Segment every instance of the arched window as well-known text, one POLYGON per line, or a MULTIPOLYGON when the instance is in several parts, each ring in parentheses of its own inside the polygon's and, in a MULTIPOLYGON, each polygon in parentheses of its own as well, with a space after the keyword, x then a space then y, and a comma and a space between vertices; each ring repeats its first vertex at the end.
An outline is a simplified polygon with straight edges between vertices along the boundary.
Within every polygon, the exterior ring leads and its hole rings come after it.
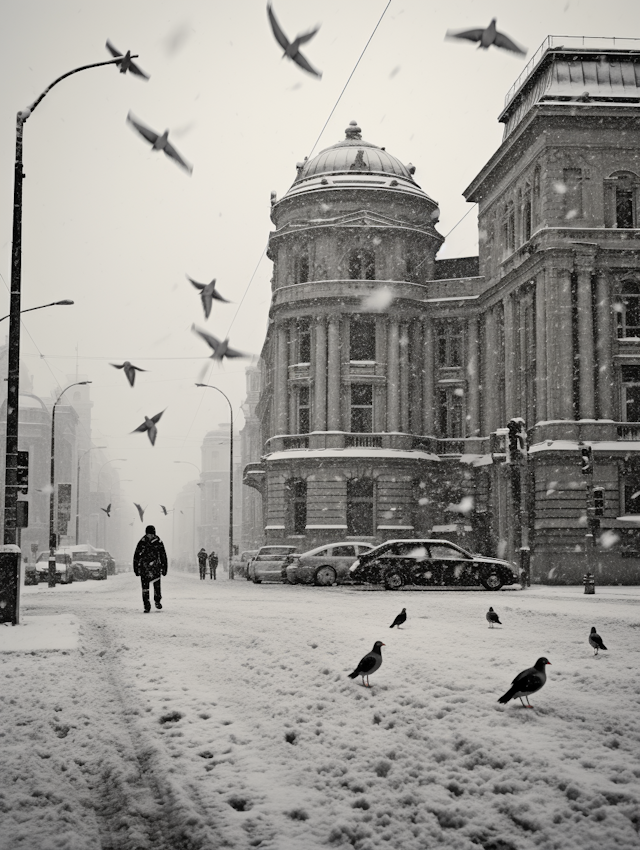
POLYGON ((513 202, 509 201, 505 207, 502 218, 502 238, 504 254, 509 256, 515 249, 515 215, 513 202))
POLYGON ((615 308, 617 313, 618 338, 640 338, 640 282, 633 280, 629 280, 622 283, 619 296, 616 300, 615 308))
POLYGON ((620 172, 615 175, 616 179, 615 190, 615 219, 617 228, 626 229, 634 228, 636 225, 636 209, 635 186, 637 179, 633 173, 620 172))

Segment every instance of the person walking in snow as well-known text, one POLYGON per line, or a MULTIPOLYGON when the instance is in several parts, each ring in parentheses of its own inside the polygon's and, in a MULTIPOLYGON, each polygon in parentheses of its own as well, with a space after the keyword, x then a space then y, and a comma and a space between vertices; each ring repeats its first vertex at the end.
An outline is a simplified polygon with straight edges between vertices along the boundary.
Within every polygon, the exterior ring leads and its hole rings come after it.
POLYGON ((206 573, 207 555, 206 551, 203 546, 197 554, 198 561, 199 565, 199 569, 200 579, 202 580, 206 579, 206 573))
POLYGON ((161 597, 161 576, 166 576, 168 567, 167 557, 164 545, 160 538, 156 535, 154 526, 148 525, 145 530, 145 534, 137 544, 133 559, 133 566, 135 575, 140 577, 141 582, 144 613, 149 613, 151 609, 149 587, 153 582, 155 608, 162 610, 161 597))
POLYGON ((218 557, 214 550, 212 550, 208 557, 210 572, 210 579, 216 580, 216 572, 218 564, 218 557))

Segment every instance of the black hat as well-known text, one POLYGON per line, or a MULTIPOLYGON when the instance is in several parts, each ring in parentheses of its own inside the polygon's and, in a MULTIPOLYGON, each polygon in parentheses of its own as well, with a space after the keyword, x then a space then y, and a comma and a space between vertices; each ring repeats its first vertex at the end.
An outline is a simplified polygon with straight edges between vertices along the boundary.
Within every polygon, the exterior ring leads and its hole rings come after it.
POLYGON ((155 534, 156 532, 155 527, 152 525, 148 525, 145 530, 145 534, 150 534, 148 533, 155 534))

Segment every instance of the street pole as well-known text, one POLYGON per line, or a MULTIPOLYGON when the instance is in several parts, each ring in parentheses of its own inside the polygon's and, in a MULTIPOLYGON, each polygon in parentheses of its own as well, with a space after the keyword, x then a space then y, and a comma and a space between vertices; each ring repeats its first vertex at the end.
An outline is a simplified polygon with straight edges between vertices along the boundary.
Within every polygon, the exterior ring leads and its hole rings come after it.
POLYGON ((77 464, 77 476, 76 499, 75 535, 75 544, 78 545, 79 541, 79 522, 80 500, 80 467, 81 461, 84 457, 87 454, 94 449, 105 449, 107 446, 93 446, 86 450, 79 458, 77 464))
POLYGON ((66 387, 59 395, 53 405, 51 423, 51 447, 50 470, 49 518, 49 550, 48 573, 48 586, 55 589, 55 551, 57 547, 57 536, 55 531, 54 514, 55 461, 55 418, 56 406, 66 391, 74 386, 91 384, 91 381, 84 381, 74 383, 66 387))
POLYGON ((23 165, 23 144, 24 124, 49 91, 62 80, 81 71, 96 67, 119 64, 122 60, 122 56, 109 60, 79 67, 60 76, 27 108, 17 113, 16 124, 16 151, 14 167, 14 182, 10 300, 7 383, 7 411, 5 457, 4 527, 3 540, 5 545, 17 543, 17 461, 19 430, 19 370, 20 346, 21 278, 22 216, 22 182, 24 178, 23 165))
POLYGON ((229 479, 229 531, 228 554, 228 573, 229 579, 233 580, 234 578, 232 559, 233 557, 233 411, 231 403, 226 394, 216 386, 200 383, 195 384, 199 387, 205 387, 213 389, 220 393, 226 400, 229 406, 230 418, 230 442, 229 446, 230 450, 229 479))

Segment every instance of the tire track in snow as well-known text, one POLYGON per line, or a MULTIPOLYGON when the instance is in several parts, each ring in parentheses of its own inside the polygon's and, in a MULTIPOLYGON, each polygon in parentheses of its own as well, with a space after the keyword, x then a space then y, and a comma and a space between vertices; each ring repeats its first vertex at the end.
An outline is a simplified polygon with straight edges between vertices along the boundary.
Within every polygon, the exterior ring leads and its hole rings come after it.
POLYGON ((104 620, 86 619, 82 629, 84 648, 89 655, 85 662, 103 705, 108 701, 115 704, 114 709, 124 741, 108 742, 111 747, 115 744, 120 758, 127 767, 113 770, 107 765, 94 775, 85 770, 85 777, 95 794, 95 811, 101 826, 101 850, 203 850, 226 843, 215 832, 212 825, 204 823, 206 817, 189 798, 188 808, 177 797, 167 777, 159 769, 157 747, 145 741, 148 737, 139 727, 135 719, 139 713, 138 706, 129 704, 117 656, 122 647, 121 639, 104 620))

